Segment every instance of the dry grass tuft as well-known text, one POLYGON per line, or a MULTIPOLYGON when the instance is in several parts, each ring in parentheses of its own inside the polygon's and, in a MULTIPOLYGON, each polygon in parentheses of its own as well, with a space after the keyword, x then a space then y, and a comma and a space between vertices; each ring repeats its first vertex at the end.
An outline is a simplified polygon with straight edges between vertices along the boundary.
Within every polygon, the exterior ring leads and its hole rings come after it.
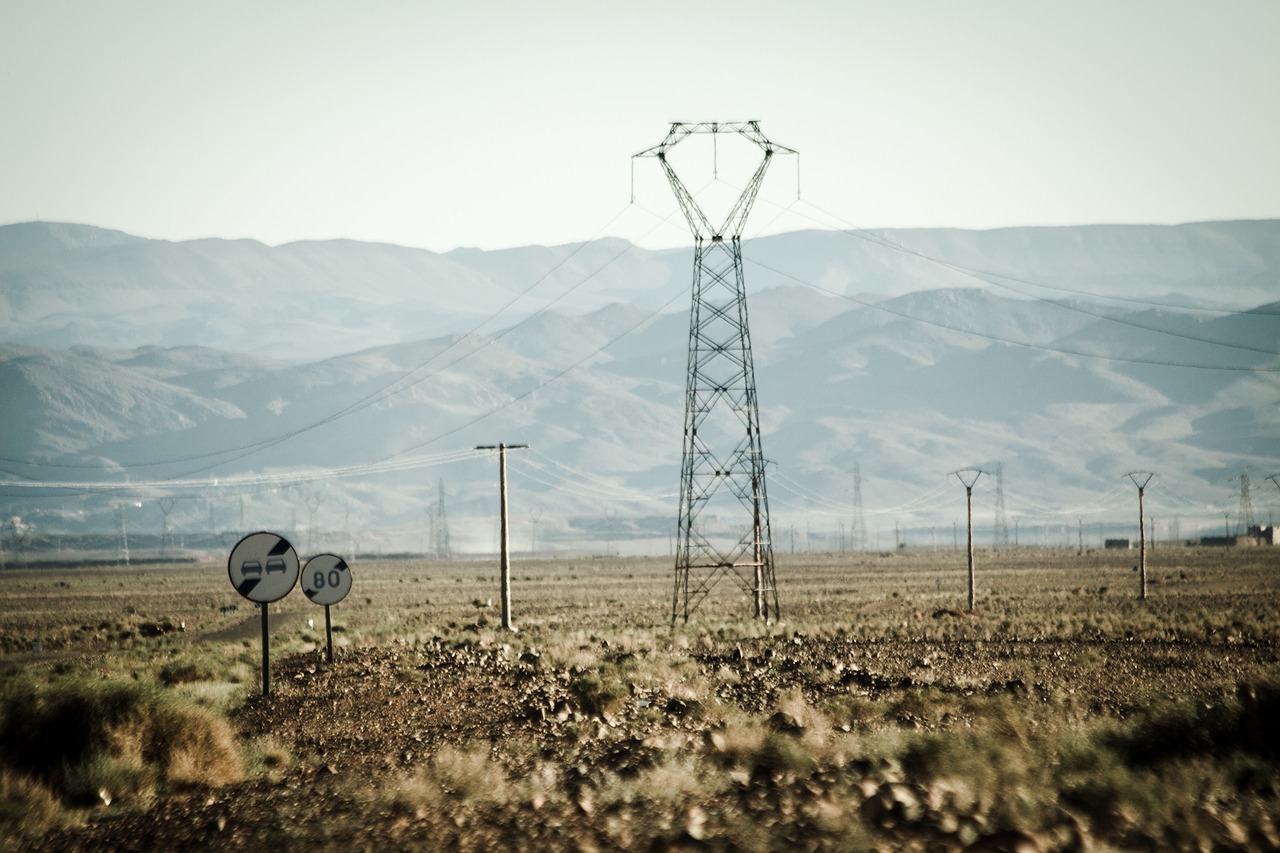
POLYGON ((73 805, 89 806, 152 796, 162 785, 194 783, 220 785, 240 779, 244 768, 228 723, 222 718, 147 683, 138 681, 98 681, 66 680, 44 685, 21 677, 0 687, 0 768, 40 781, 57 798, 73 805))
MULTIPOLYGON (((482 746, 444 746, 433 755, 430 761, 373 789, 363 789, 358 795, 369 799, 373 805, 383 798, 399 810, 421 819, 428 815, 470 812, 492 806, 504 806, 529 793, 508 777, 504 767, 491 757, 487 748, 482 746)), ((533 774, 523 785, 535 790, 531 797, 537 802, 540 776, 533 774)))
POLYGON ((505 802, 509 796, 509 784, 504 768, 490 757, 488 748, 480 746, 468 747, 444 746, 433 756, 427 772, 445 794, 453 798, 470 802, 505 802))
POLYGON ((27 775, 3 767, 0 771, 0 851, 19 850, 24 839, 33 839, 64 822, 63 812, 56 796, 46 785, 27 775))

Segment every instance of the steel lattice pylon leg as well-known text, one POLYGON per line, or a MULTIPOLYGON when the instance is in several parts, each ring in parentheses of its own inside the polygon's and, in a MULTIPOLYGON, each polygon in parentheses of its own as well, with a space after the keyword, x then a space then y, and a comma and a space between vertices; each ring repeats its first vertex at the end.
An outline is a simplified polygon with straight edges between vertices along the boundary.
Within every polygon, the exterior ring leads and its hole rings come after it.
POLYGON ((773 153, 795 153, 766 140, 755 122, 730 124, 674 124, 664 142, 636 156, 657 156, 692 230, 695 242, 683 446, 672 621, 688 617, 724 577, 731 578, 752 598, 755 618, 778 619, 780 612, 774 564, 758 406, 748 322, 740 234, 773 153), (760 146, 765 156, 720 229, 713 228, 665 157, 671 147, 694 133, 735 133, 760 146))

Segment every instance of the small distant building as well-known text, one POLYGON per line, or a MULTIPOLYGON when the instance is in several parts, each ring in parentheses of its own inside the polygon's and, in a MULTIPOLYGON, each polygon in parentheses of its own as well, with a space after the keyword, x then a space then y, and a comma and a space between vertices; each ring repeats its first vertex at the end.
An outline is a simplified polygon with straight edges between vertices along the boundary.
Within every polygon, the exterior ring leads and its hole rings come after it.
POLYGON ((1104 540, 1104 549, 1110 549, 1127 550, 1131 548, 1131 544, 1129 538, 1109 538, 1104 540))
POLYGON ((1249 526, 1246 536, 1217 536, 1201 537, 1199 545, 1209 547, 1248 547, 1274 545, 1276 537, 1274 525, 1260 526, 1249 526))

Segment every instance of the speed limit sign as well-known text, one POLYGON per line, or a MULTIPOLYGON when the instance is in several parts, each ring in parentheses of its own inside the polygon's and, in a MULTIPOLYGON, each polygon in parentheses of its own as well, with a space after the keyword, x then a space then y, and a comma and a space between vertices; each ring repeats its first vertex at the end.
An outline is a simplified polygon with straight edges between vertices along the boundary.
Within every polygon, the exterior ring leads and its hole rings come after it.
POLYGON ((304 593, 313 603, 321 605, 333 605, 343 600, 351 589, 352 575, 347 563, 340 557, 332 554, 321 554, 308 559, 302 571, 301 583, 304 593))

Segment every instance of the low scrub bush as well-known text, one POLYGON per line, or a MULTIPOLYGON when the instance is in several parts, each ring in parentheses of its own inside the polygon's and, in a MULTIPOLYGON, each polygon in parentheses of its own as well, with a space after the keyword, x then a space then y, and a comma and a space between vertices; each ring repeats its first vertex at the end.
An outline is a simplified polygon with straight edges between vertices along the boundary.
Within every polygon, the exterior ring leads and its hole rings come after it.
POLYGON ((871 698, 854 694, 838 695, 826 703, 825 712, 837 726, 844 726, 853 731, 868 731, 888 724, 890 717, 888 708, 881 702, 871 698))
POLYGON ((399 809, 419 817, 458 809, 469 810, 506 804, 513 794, 512 785, 503 767, 492 759, 487 749, 481 746, 444 746, 429 761, 412 772, 393 777, 379 793, 366 789, 358 796, 389 796, 390 802, 399 809))
POLYGON ((0 771, 13 778, 24 777, 48 789, 52 796, 70 805, 84 806, 148 796, 164 784, 204 783, 219 784, 239 779, 244 771, 230 728, 224 720, 144 680, 63 680, 46 685, 29 678, 14 678, 0 686, 0 771))
POLYGON ((61 821, 62 813, 58 799, 47 786, 28 776, 0 766, 0 852, 19 848, 19 842, 24 838, 37 837, 61 821))
POLYGON ((599 716, 608 715, 617 712, 629 696, 628 686, 623 682, 616 671, 611 668, 603 668, 598 671, 584 671, 573 677, 568 687, 569 691, 581 709, 586 713, 599 716))
POLYGON ((1198 755, 1224 756, 1239 753, 1253 755, 1274 762, 1280 758, 1280 735, 1275 727, 1280 717, 1280 682, 1268 681, 1239 685, 1235 695, 1219 703, 1182 703, 1158 709, 1110 738, 1110 745, 1134 764, 1149 766, 1174 759, 1198 755))
POLYGON ((216 675, 211 666, 206 663, 190 660, 182 659, 167 662, 161 666, 158 675, 160 681, 166 686, 216 680, 216 675))

